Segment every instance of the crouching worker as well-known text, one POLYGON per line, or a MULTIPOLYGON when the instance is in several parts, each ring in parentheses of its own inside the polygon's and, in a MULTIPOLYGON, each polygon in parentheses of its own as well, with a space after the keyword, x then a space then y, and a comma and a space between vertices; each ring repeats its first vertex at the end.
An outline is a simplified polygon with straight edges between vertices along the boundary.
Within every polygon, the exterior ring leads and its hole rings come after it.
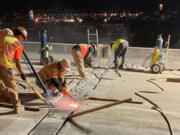
POLYGON ((49 96, 49 95, 53 96, 57 96, 57 94, 61 93, 62 93, 62 95, 71 99, 73 98, 69 95, 69 94, 67 90, 68 88, 68 86, 65 79, 65 75, 70 69, 71 64, 69 60, 67 59, 62 59, 62 60, 48 64, 42 67, 38 74, 39 75, 42 82, 48 90, 48 93, 44 93, 44 95, 49 96), (57 92, 56 90, 58 90, 58 93, 57 92))

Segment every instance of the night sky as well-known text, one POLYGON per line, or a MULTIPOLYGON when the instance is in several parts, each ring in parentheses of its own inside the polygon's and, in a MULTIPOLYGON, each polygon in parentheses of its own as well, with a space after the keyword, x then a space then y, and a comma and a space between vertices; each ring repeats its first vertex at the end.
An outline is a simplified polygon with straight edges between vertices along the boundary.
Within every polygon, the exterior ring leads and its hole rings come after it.
POLYGON ((47 8, 54 9, 81 9, 85 10, 94 9, 98 10, 105 9, 110 9, 115 10, 120 9, 118 10, 125 9, 152 9, 157 8, 159 3, 163 3, 165 8, 166 7, 172 9, 177 7, 180 6, 180 0, 47 0, 30 0, 18 1, 12 0, 14 1, 3 1, 5 2, 4 4, 0 4, 1 9, 10 9, 8 10, 15 9, 31 9, 44 8, 49 9, 47 8))

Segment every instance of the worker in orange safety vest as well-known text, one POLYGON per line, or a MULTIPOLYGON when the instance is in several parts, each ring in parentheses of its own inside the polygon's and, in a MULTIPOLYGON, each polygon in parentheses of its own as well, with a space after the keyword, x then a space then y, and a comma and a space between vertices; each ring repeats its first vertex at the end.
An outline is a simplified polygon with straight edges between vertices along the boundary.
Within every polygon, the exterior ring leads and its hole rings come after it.
POLYGON ((53 94, 51 95, 55 94, 56 89, 66 97, 71 98, 72 98, 68 92, 67 90, 68 88, 67 82, 66 84, 65 74, 70 71, 71 64, 69 60, 67 59, 61 59, 63 60, 53 62, 42 67, 38 73, 42 82, 48 90, 48 93, 45 93, 43 94, 45 95, 49 93, 53 94))
POLYGON ((19 26, 14 29, 14 33, 9 29, 5 29, 2 31, 1 31, 0 48, 0 94, 6 96, 10 101, 13 105, 14 110, 13 111, 14 113, 18 113, 23 110, 21 103, 18 96, 18 92, 16 84, 16 78, 13 72, 14 64, 14 62, 21 75, 21 77, 25 82, 26 78, 25 75, 21 67, 20 61, 23 53, 23 47, 20 43, 27 39, 27 32, 25 28, 20 26, 19 26))
POLYGON ((89 45, 91 44, 80 44, 73 46, 72 51, 72 55, 76 64, 77 68, 78 71, 81 77, 81 78, 85 78, 86 76, 85 72, 84 71, 84 65, 90 67, 92 66, 93 57, 93 53, 94 55, 96 51, 96 46, 95 44, 89 45))

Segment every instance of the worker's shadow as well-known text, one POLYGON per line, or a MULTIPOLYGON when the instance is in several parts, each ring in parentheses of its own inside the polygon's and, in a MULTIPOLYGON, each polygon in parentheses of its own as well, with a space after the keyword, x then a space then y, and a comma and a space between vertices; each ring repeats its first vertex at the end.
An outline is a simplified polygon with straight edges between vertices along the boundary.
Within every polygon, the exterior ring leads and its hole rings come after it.
POLYGON ((35 74, 33 73, 28 73, 27 72, 26 77, 35 77, 35 74))
POLYGON ((19 97, 23 105, 34 106, 38 106, 47 105, 44 103, 38 103, 40 102, 36 103, 38 102, 34 103, 30 103, 32 102, 30 101, 39 100, 39 97, 34 93, 19 93, 19 97))
POLYGON ((2 115, 15 115, 14 110, 12 110, 12 111, 0 113, 0 117, 2 115))
MULTIPOLYGON (((39 99, 39 98, 36 94, 32 93, 19 93, 19 98, 22 104, 22 105, 33 106, 44 106, 47 104, 43 103, 31 103, 31 101, 39 99)), ((13 109, 13 105, 11 104, 9 99, 4 97, 3 95, 0 95, 0 107, 4 108, 8 108, 11 110, 7 110, 4 112, 0 112, 0 116, 3 115, 12 115, 16 114, 14 110, 13 109)))
POLYGON ((33 65, 43 65, 39 62, 32 62, 33 65))
MULTIPOLYGON (((0 112, 0 116, 3 115, 14 115, 15 114, 14 110, 9 110, 11 111, 4 112, 0 112)), ((0 102, 0 107, 7 108, 13 108, 12 105, 2 104, 0 102)))
MULTIPOLYGON (((33 65, 42 65, 39 61, 37 62, 34 61, 30 63, 33 65)), ((28 63, 24 61, 20 62, 23 64, 27 64, 28 63)), ((33 60, 32 58, 31 60, 33 60)), ((35 58, 34 60, 36 60, 35 58)))
MULTIPOLYGON (((13 109, 13 106, 10 104, 8 103, 10 102, 9 99, 5 98, 1 95, 0 96, 0 107, 13 109)), ((15 110, 9 110, 5 112, 0 112, 0 116, 3 115, 10 115, 15 114, 14 111, 15 110)))

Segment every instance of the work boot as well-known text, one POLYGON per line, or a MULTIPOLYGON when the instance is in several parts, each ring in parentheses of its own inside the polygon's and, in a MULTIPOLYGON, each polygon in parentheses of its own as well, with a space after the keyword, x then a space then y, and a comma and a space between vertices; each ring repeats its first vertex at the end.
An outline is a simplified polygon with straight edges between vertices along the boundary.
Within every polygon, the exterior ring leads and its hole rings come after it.
POLYGON ((117 67, 116 65, 114 70, 115 70, 117 73, 119 69, 118 66, 117 67))
POLYGON ((4 89, 5 87, 5 86, 2 80, 0 80, 0 90, 4 89))
POLYGON ((87 75, 82 78, 80 79, 83 80, 88 80, 88 76, 87 75))
POLYGON ((123 65, 121 65, 120 64, 119 69, 123 69, 123 65))
POLYGON ((84 74, 80 74, 81 78, 82 79, 86 79, 87 77, 88 76, 84 74))
POLYGON ((24 107, 18 107, 20 108, 15 108, 13 112, 16 114, 19 114, 23 112, 24 111, 24 107))
POLYGON ((14 113, 17 114, 21 113, 24 109, 24 108, 21 103, 19 99, 18 101, 15 102, 17 103, 13 103, 14 113))

